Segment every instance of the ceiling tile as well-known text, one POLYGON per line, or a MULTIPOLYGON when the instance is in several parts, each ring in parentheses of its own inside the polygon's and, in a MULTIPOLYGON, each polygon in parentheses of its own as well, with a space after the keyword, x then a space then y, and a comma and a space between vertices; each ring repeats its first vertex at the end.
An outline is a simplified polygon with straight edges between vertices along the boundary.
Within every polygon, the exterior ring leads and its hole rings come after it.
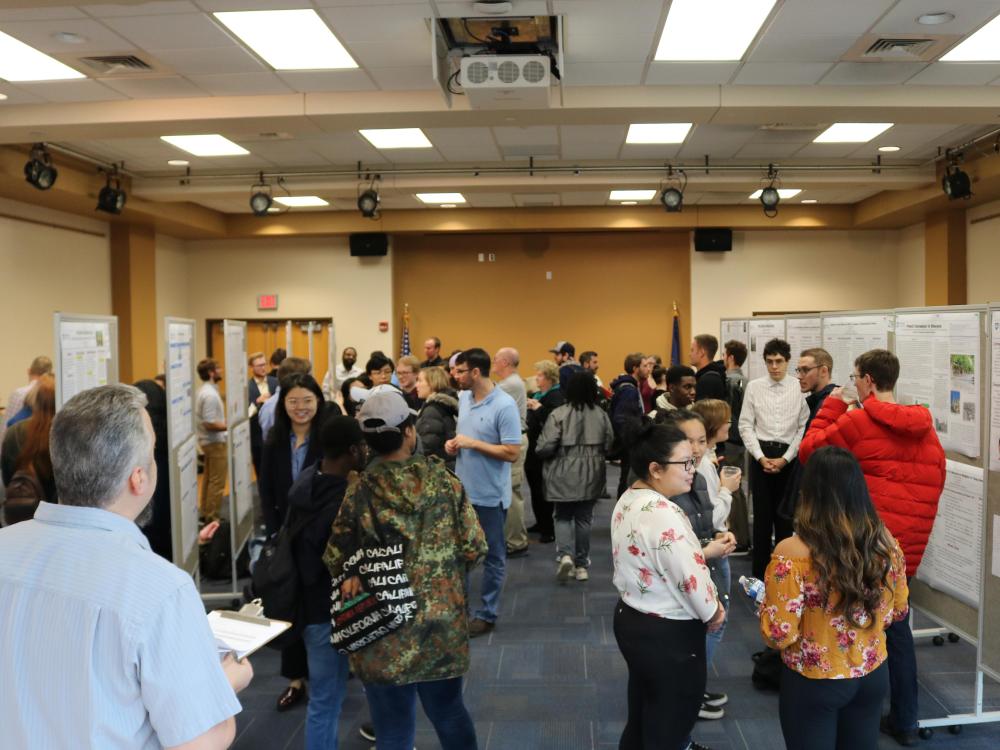
POLYGON ((4 32, 45 53, 76 57, 96 52, 110 52, 127 51, 133 49, 132 44, 97 21, 89 20, 46 20, 3 23, 4 32), (76 34, 82 39, 81 43, 68 43, 57 40, 53 35, 59 32, 67 32, 76 34))
POLYGON ((238 96, 280 94, 291 93, 293 90, 272 73, 249 73, 244 74, 189 76, 190 81, 213 96, 238 96))
POLYGON ((169 67, 175 72, 182 75, 213 75, 258 73, 269 69, 241 47, 233 46, 223 48, 158 50, 156 58, 169 67))
POLYGON ((945 63, 939 62, 930 64, 916 75, 906 81, 906 85, 982 85, 1000 77, 1000 64, 994 63, 945 63))
POLYGON ((199 10, 193 3, 182 0, 150 0, 146 2, 134 3, 95 4, 82 6, 82 10, 94 17, 101 18, 192 13, 199 10))
POLYGON ((278 72, 279 77, 295 90, 303 93, 376 90, 376 86, 366 72, 360 69, 350 70, 297 72, 291 71, 278 72))
POLYGON ((755 126, 748 142, 759 144, 768 144, 787 143, 803 145, 812 142, 825 128, 810 128, 803 125, 804 129, 767 129, 755 126))
POLYGON ((204 96, 209 94, 186 79, 178 76, 153 78, 117 78, 101 79, 104 84, 134 99, 171 98, 182 98, 204 96))
MULTIPOLYGON (((276 165, 287 167, 300 167, 319 166, 326 167, 330 165, 326 159, 308 147, 308 144, 298 140, 276 140, 274 141, 259 141, 246 145, 254 155, 267 160, 276 165)), ((243 157, 232 157, 238 161, 232 162, 233 166, 242 166, 240 161, 243 157)), ((295 188, 289 186, 293 193, 295 188)))
POLYGON ((613 29, 618 33, 630 33, 634 32, 655 34, 663 13, 663 2, 636 2, 610 3, 603 0, 555 0, 553 7, 554 13, 566 15, 565 32, 571 38, 575 35, 599 37, 609 29, 613 29))
POLYGON ((562 125, 560 129, 561 155, 564 159, 595 160, 616 159, 626 136, 626 126, 622 125, 605 126, 601 125, 562 125))
POLYGON ((467 191, 463 194, 466 198, 469 205, 476 208, 490 208, 513 207, 514 203, 511 193, 483 193, 467 191))
POLYGON ((821 85, 889 85, 902 83, 913 76, 925 67, 927 63, 875 63, 843 62, 836 64, 821 81, 821 85))
POLYGON ((681 149, 682 144, 624 144, 621 149, 621 159, 654 159, 661 160, 676 159, 681 149))
POLYGON ((348 42, 344 44, 356 62, 365 67, 386 67, 419 66, 425 67, 429 71, 432 65, 431 47, 429 35, 422 38, 415 38, 397 39, 389 44, 382 42, 348 42))
MULTIPOLYGON (((794 0, 794 2, 784 2, 766 32, 766 36, 795 36, 821 28, 825 34, 851 34, 858 36, 864 33, 889 8, 895 4, 898 0, 839 0, 835 4, 825 0, 794 0)), ((905 5, 911 0, 903 0, 905 5)))
POLYGON ((42 82, 34 83, 20 83, 19 87, 49 102, 56 102, 65 103, 122 99, 126 97, 94 80, 86 79, 42 82))
POLYGON ((88 17, 82 11, 73 7, 64 6, 60 7, 17 8, 7 9, 0 9, 0 22, 54 19, 82 19, 88 17))
POLYGON ((566 205, 589 206, 604 206, 608 201, 609 190, 592 190, 590 191, 563 191, 561 194, 561 204, 566 205))
POLYGON ((803 146, 799 143, 748 143, 736 154, 740 158, 752 158, 769 159, 786 158, 791 156, 803 146))
POLYGON ((707 154, 713 159, 721 159, 732 158, 755 134, 756 128, 752 126, 726 126, 706 124, 698 124, 692 129, 678 155, 684 158, 700 158, 707 154))
MULTIPOLYGON (((796 157, 811 158, 826 160, 845 158, 858 150, 858 144, 850 143, 810 143, 800 148, 795 154, 796 157)), ((866 155, 874 156, 876 149, 870 144, 865 144, 867 148, 866 155)))
POLYGON ((494 127, 493 132, 497 142, 501 147, 514 146, 559 146, 558 131, 557 126, 532 126, 530 127, 494 127))
POLYGON ((732 83, 739 85, 811 85, 817 83, 832 65, 824 62, 817 63, 757 62, 748 62, 742 66, 732 83))
POLYGON ((566 64, 588 62, 647 62, 653 49, 654 36, 652 32, 638 33, 630 35, 615 32, 599 36, 580 36, 566 41, 564 52, 566 64))
POLYGON ((430 66, 409 66, 404 67, 368 68, 368 72, 380 89, 387 91, 420 90, 438 89, 438 82, 433 76, 430 66))
POLYGON ((646 62, 607 62, 597 63, 576 62, 566 64, 566 68, 563 72, 563 86, 606 86, 639 85, 646 66, 646 62))
MULTIPOLYGON (((468 0, 461 1, 449 0, 437 0, 435 4, 441 17, 471 17, 475 14, 472 8, 472 3, 468 0)), ((515 11, 518 16, 546 15, 548 13, 545 0, 516 0, 515 5, 515 11)), ((357 5, 359 0, 318 0, 318 4, 329 5, 357 5)), ((379 0, 380 3, 394 3, 394 0, 379 0)), ((402 0, 406 2, 414 2, 414 0, 402 0)))
POLYGON ((268 10, 300 9, 309 4, 303 0, 194 0, 195 4, 204 11, 209 12, 268 10))
POLYGON ((390 40, 418 37, 425 40, 426 48, 430 50, 430 33, 427 19, 434 17, 429 3, 425 0, 398 6, 388 13, 384 6, 360 3, 352 6, 324 8, 319 12, 327 21, 339 39, 345 42, 380 42, 385 43, 390 40))
POLYGON ((446 160, 454 162, 462 162, 481 163, 501 160, 501 155, 489 128, 426 128, 424 132, 446 160))
POLYGON ((305 140, 309 149, 336 165, 355 165, 359 160, 367 164, 383 164, 388 162, 378 150, 373 147, 357 133, 340 131, 333 133, 325 133, 305 140))
POLYGON ((872 33, 883 35, 893 34, 950 35, 965 35, 975 30, 981 25, 997 14, 999 9, 995 0, 962 0, 958 3, 942 3, 938 0, 906 0, 894 6, 872 29, 872 33), (923 14, 944 11, 950 11, 955 15, 955 19, 949 23, 932 26, 921 25, 915 20, 923 14))
POLYGON ((649 67, 645 81, 646 85, 714 85, 727 84, 741 63, 735 62, 652 62, 649 67))
POLYGON ((105 19, 105 23, 117 32, 142 48, 149 50, 198 49, 236 46, 236 42, 204 13, 188 14, 145 16, 139 16, 105 19))
POLYGON ((0 112, 5 107, 17 104, 22 104, 39 103, 45 101, 41 97, 26 90, 5 82, 0 81, 0 94, 4 94, 7 98, 0 101, 0 112))
POLYGON ((805 33, 799 32, 792 34, 774 34, 772 30, 765 35, 749 54, 748 60, 752 62, 791 62, 795 63, 816 62, 836 62, 857 40, 858 35, 854 34, 805 33))

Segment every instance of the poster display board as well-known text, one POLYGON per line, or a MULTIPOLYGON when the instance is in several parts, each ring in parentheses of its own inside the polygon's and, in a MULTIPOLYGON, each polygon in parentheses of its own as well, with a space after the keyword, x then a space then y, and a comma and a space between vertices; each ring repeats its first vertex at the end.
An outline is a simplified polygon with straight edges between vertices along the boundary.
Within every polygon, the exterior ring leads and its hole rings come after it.
POLYGON ((988 447, 989 459, 989 470, 994 471, 1000 471, 1000 311, 991 309, 990 314, 991 367, 990 400, 990 423, 988 447))
POLYGON ((246 419, 230 430, 230 460, 231 468, 230 483, 231 509, 235 522, 231 525, 235 535, 234 549, 239 550, 253 531, 253 492, 251 468, 250 421, 246 419))
POLYGON ((997 458, 997 449, 1000 438, 1000 337, 1000 309, 990 309, 989 314, 988 338, 991 367, 986 399, 989 405, 990 425, 988 432, 988 470, 986 474, 986 498, 983 561, 982 603, 980 609, 980 632, 978 665, 982 671, 1000 682, 1000 619, 997 615, 1000 611, 1000 462, 997 458))
POLYGON ((170 438, 170 448, 175 449, 194 432, 194 355, 195 321, 173 318, 167 318, 165 322, 167 350, 166 387, 168 403, 168 431, 170 438))
POLYGON ((822 347, 822 319, 818 316, 806 316, 802 317, 790 316, 786 318, 786 337, 791 349, 791 359, 790 370, 794 368, 802 351, 808 349, 822 347))
POLYGON ((248 376, 246 330, 246 321, 223 320, 226 399, 228 466, 229 506, 230 524, 234 565, 234 587, 235 583, 235 558, 252 533, 254 519, 252 486, 248 389, 248 376))
POLYGON ((118 324, 116 316, 77 315, 57 312, 54 316, 54 338, 56 359, 56 410, 60 409, 64 403, 78 393, 91 388, 118 382, 118 324))
POLYGON ((784 318, 754 318, 748 320, 748 355, 744 369, 750 381, 767 375, 767 371, 763 356, 763 349, 767 342, 774 338, 786 338, 786 322, 784 318))
POLYGON ((171 463, 171 493, 172 505, 174 562, 179 567, 193 574, 198 565, 198 492, 197 441, 195 435, 190 435, 173 453, 173 459, 171 463))
POLYGON ((722 351, 726 342, 733 340, 741 341, 749 350, 749 321, 746 319, 723 319, 720 321, 721 325, 720 351, 722 351))
POLYGON ((166 378, 166 395, 168 406, 167 426, 170 488, 173 562, 180 568, 194 575, 197 569, 198 503, 197 444, 195 430, 194 400, 195 396, 195 369, 194 354, 196 320, 168 317, 164 321, 164 334, 167 347, 166 378))
POLYGON ((980 454, 981 428, 981 316, 975 312, 932 312, 897 314, 895 347, 902 366, 896 390, 897 402, 904 404, 922 404, 931 411, 938 435, 944 448, 971 458, 978 458, 980 454))
POLYGON ((894 317, 891 312, 878 312, 867 314, 849 314, 845 315, 831 314, 822 316, 822 346, 830 353, 834 364, 831 381, 839 385, 849 384, 855 359, 864 352, 878 348, 889 349, 889 336, 893 329, 894 317))
POLYGON ((246 340, 246 323, 242 321, 223 320, 224 336, 224 376, 226 387, 226 408, 227 426, 231 428, 240 421, 248 418, 248 374, 246 340))

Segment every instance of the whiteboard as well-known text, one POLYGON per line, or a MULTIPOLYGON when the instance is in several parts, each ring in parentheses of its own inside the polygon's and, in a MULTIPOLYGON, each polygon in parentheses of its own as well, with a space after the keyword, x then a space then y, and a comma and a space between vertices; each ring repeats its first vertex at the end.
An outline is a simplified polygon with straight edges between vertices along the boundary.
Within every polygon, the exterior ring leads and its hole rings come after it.
POLYGON ((784 339, 786 334, 786 322, 784 318, 756 318, 748 320, 748 333, 749 337, 748 354, 746 365, 746 373, 749 381, 767 376, 767 371, 764 359, 763 350, 767 342, 775 338, 784 339))
POLYGON ((118 382, 118 324, 116 316, 77 315, 57 312, 54 316, 54 337, 56 357, 56 410, 75 395, 87 389, 118 382))
POLYGON ((861 354, 872 349, 889 349, 889 334, 893 331, 894 315, 888 311, 870 314, 830 315, 822 315, 822 345, 830 354, 833 360, 832 382, 841 385, 849 384, 855 359, 861 354))
POLYGON ((224 375, 226 387, 226 415, 227 427, 231 428, 240 421, 248 418, 249 413, 248 394, 248 372, 246 342, 246 323, 242 321, 223 320, 224 338, 224 375))

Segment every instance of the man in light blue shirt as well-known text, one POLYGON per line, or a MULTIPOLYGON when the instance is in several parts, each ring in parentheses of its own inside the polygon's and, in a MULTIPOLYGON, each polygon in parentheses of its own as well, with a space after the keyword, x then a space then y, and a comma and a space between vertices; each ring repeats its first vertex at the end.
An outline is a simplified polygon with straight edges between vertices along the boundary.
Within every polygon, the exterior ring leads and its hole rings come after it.
POLYGON ((0 723, 3 747, 39 750, 137 750, 225 748, 233 741, 239 703, 234 693, 248 684, 253 673, 248 662, 221 661, 200 600, 189 575, 152 553, 135 521, 148 514, 157 476, 153 457, 154 435, 142 393, 131 386, 113 385, 82 392, 66 402, 51 428, 50 449, 60 505, 41 502, 34 519, 0 530, 0 723))
POLYGON ((510 505, 512 488, 511 465, 519 458, 521 442, 521 418, 515 401, 490 380, 491 357, 484 349, 474 348, 460 353, 456 360, 455 375, 461 389, 456 437, 446 443, 446 453, 457 456, 456 471, 477 514, 487 540, 488 550, 484 566, 482 588, 482 608, 475 612, 469 626, 470 636, 475 637, 492 631, 498 616, 500 596, 505 574, 506 553, 505 530, 506 512, 510 505))

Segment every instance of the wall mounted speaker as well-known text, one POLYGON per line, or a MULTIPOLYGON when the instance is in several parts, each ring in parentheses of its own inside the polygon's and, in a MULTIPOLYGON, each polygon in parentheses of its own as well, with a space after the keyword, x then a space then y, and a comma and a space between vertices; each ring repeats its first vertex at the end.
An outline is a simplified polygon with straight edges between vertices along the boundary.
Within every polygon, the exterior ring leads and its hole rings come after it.
POLYGON ((374 232, 366 233, 353 233, 349 235, 350 251, 350 255, 356 257, 383 256, 387 255, 388 243, 388 236, 386 233, 374 232))
POLYGON ((694 238, 695 250, 701 252, 727 252, 732 250, 732 230, 727 228, 700 228, 694 230, 694 238))

